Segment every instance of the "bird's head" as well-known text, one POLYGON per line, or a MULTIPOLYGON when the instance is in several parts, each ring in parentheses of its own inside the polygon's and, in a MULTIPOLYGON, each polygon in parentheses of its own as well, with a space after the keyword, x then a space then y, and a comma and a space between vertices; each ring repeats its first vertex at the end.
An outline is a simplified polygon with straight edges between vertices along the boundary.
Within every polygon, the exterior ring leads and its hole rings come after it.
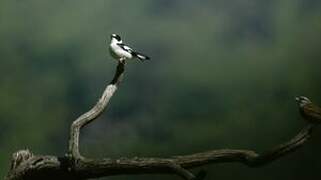
POLYGON ((111 40, 114 41, 119 42, 117 43, 122 42, 121 37, 119 35, 115 34, 111 34, 111 40))
POLYGON ((304 96, 299 96, 295 98, 295 99, 300 107, 302 107, 308 104, 312 103, 311 100, 304 96))

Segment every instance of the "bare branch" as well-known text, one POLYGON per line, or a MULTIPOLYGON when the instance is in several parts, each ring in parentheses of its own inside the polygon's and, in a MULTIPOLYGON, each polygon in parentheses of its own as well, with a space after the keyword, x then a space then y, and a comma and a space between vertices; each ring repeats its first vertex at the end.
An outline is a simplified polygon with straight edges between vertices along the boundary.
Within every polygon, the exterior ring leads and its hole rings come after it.
POLYGON ((194 180, 195 178, 195 176, 189 171, 183 168, 179 165, 178 165, 174 162, 170 163, 169 164, 169 169, 170 167, 173 171, 175 173, 181 177, 187 180, 194 180))
POLYGON ((47 179, 50 179, 51 176, 56 177, 65 177, 79 179, 95 178, 114 175, 135 174, 177 174, 186 179, 194 177, 187 170, 209 164, 232 162, 237 162, 242 163, 250 167, 259 167, 267 164, 290 153, 295 151, 303 145, 309 138, 312 131, 313 125, 308 125, 289 141, 276 147, 271 150, 261 154, 262 155, 250 150, 222 149, 182 156, 178 156, 167 158, 131 158, 109 159, 94 160, 90 159, 81 159, 72 163, 69 158, 59 158, 52 156, 35 156, 32 158, 25 161, 16 168, 9 172, 7 179, 8 180, 29 179, 25 177, 32 177, 32 179, 43 179, 45 173, 47 179))
POLYGON ((175 174, 187 180, 203 180, 206 174, 204 171, 199 172, 196 176, 190 172, 190 169, 209 164, 219 163, 236 162, 242 163, 250 167, 259 167, 267 164, 290 153, 295 151, 303 145, 309 138, 315 125, 309 124, 304 128, 294 137, 289 141, 261 154, 251 150, 225 149, 216 150, 188 155, 170 157, 166 158, 137 158, 103 159, 94 160, 83 157, 79 151, 79 139, 80 129, 95 120, 104 110, 107 106, 111 98, 116 91, 124 73, 125 63, 119 62, 114 78, 106 88, 103 94, 95 106, 89 111, 81 116, 72 123, 69 142, 69 153, 67 157, 44 156, 35 156, 29 151, 20 151, 14 154, 12 158, 12 167, 6 178, 8 180, 45 179, 49 180, 58 179, 69 179, 73 180, 80 179, 97 178, 106 176, 130 174, 175 174))
POLYGON ((121 81, 124 71, 125 65, 125 61, 120 61, 118 64, 113 80, 111 82, 106 88, 103 94, 97 103, 92 109, 81 116, 72 123, 70 131, 69 148, 69 154, 72 158, 79 159, 83 159, 79 151, 79 143, 80 129, 90 123, 98 117, 105 109, 114 93, 116 92, 117 88, 121 81))

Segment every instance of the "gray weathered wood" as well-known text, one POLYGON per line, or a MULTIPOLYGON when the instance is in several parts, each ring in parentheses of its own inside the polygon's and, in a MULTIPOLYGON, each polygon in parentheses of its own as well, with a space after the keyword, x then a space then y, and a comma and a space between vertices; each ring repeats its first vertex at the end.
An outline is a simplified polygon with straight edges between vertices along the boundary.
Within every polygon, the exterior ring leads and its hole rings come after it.
POLYGON ((259 167, 269 163, 296 150, 300 147, 309 139, 314 125, 309 124, 300 131, 297 135, 287 142, 279 145, 264 153, 260 154, 254 151, 250 150, 226 149, 214 150, 200 153, 163 158, 152 158, 142 157, 111 159, 90 159, 82 156, 79 151, 79 137, 81 128, 92 122, 104 111, 113 95, 116 91, 119 85, 123 75, 125 67, 125 63, 119 62, 114 78, 106 88, 103 94, 97 103, 92 109, 81 116, 72 123, 70 131, 69 148, 69 153, 64 157, 33 155, 29 150, 21 150, 13 154, 11 168, 6 177, 7 180, 14 180, 45 179, 49 180, 54 179, 85 179, 116 175, 133 174, 175 174, 187 180, 199 180, 204 178, 204 174, 200 173, 195 176, 188 170, 208 164, 232 162, 242 163, 250 167, 259 167))

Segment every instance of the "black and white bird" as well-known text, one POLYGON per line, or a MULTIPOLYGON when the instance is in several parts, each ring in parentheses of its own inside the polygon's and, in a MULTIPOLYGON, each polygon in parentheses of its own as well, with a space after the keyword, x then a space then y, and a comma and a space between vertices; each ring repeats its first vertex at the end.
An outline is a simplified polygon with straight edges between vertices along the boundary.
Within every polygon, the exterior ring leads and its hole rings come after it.
POLYGON ((311 100, 306 97, 302 96, 300 96, 295 98, 299 106, 300 113, 303 117, 306 120, 310 123, 321 123, 321 108, 314 104, 313 104, 311 100))
POLYGON ((109 46, 109 50, 112 57, 122 62, 128 59, 138 58, 141 61, 147 60, 151 59, 147 56, 134 50, 128 46, 124 44, 120 36, 116 34, 112 34, 111 37, 111 41, 109 46))

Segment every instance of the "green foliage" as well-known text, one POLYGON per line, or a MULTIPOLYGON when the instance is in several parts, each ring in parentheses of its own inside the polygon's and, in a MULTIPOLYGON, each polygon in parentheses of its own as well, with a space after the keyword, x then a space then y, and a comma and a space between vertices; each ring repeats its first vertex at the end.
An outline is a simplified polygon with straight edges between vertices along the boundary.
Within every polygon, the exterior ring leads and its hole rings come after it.
MULTIPOLYGON (((149 156, 166 156, 190 153, 217 148, 235 148, 254 149, 260 152, 288 139, 296 133, 303 124, 294 101, 294 95, 306 95, 321 106, 321 82, 320 78, 321 56, 321 3, 316 0, 244 1, 203 1, 199 2, 178 0, 168 1, 104 1, 100 0, 86 1, 38 1, 34 0, 24 1, 1 0, 0 6, 0 176, 4 176, 8 168, 10 153, 23 148, 30 148, 34 153, 63 155, 66 151, 69 126, 72 121, 92 106, 100 95, 113 74, 116 63, 108 54, 107 45, 111 33, 120 33, 126 42, 153 57, 149 63, 129 62, 123 83, 103 116, 83 131, 81 139, 82 152, 91 157, 149 156)), ((261 169, 251 169, 238 165, 217 165, 208 167, 210 179, 234 179, 236 175, 242 179, 320 179, 318 170, 321 164, 321 144, 318 137, 321 133, 315 133, 315 138, 300 151, 261 169)), ((153 176, 154 179, 176 179, 171 176, 153 176)), ((131 177, 131 179, 150 179, 150 176, 131 177)), ((125 176, 110 179, 129 179, 125 176)))

